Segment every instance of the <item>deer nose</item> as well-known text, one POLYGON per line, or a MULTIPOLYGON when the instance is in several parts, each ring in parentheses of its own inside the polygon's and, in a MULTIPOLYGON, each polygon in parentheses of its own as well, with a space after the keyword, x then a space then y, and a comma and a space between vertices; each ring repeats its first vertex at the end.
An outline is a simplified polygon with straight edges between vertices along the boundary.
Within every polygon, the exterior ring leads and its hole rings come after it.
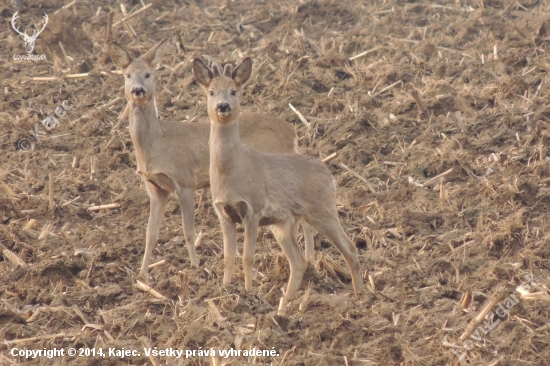
POLYGON ((217 112, 230 112, 231 110, 229 103, 218 103, 216 108, 217 112))
POLYGON ((132 94, 138 97, 144 97, 146 93, 146 90, 142 87, 133 87, 131 91, 132 94))

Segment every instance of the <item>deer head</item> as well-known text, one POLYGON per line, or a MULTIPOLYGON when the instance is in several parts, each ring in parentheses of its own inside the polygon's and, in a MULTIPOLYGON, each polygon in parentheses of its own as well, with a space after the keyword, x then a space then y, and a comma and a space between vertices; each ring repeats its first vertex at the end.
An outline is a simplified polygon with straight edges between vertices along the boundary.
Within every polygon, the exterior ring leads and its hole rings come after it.
POLYGON ((36 39, 45 28, 47 24, 49 19, 46 13, 44 16, 45 21, 41 30, 39 31, 33 30, 33 34, 29 37, 26 32, 20 32, 18 26, 17 28, 15 22, 18 17, 18 11, 13 15, 11 23, 13 28, 21 37, 24 40, 27 53, 32 53, 33 51, 36 39))
POLYGON ((141 56, 134 59, 126 49, 115 41, 111 42, 109 50, 111 58, 114 64, 122 68, 125 79, 125 94, 128 101, 133 103, 138 106, 142 106, 154 99, 155 93, 155 84, 153 79, 154 69, 160 62, 167 45, 167 37, 141 56))
POLYGON ((252 60, 248 56, 233 70, 232 64, 226 64, 222 72, 217 63, 213 63, 210 69, 198 58, 194 59, 193 64, 193 70, 194 76, 197 82, 202 85, 207 96, 207 103, 208 113, 212 121, 224 124, 229 123, 235 119, 239 114, 240 108, 240 97, 241 86, 249 79, 252 69, 252 60))

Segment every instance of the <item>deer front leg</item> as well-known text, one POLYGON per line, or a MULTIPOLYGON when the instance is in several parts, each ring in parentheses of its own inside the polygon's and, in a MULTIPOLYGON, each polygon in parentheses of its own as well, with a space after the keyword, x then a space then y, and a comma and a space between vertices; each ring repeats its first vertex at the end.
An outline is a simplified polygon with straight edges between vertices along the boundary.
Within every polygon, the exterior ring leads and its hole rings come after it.
POLYGON ((192 266, 198 267, 199 263, 195 247, 195 241, 194 210, 194 190, 189 188, 178 188, 177 193, 180 203, 182 214, 184 234, 188 250, 190 262, 192 266))
POLYGON ((139 275, 143 278, 147 280, 149 279, 148 268, 153 249, 157 242, 159 229, 163 216, 165 208, 169 198, 169 192, 148 181, 144 180, 150 200, 150 210, 148 223, 146 231, 146 246, 143 260, 139 275))
POLYGON ((234 272, 237 243, 236 236, 237 233, 235 224, 229 220, 225 219, 221 219, 221 224, 223 237, 224 251, 224 277, 223 284, 225 285, 230 283, 234 272))
POLYGON ((255 251, 257 240, 258 231, 259 223, 259 215, 249 212, 243 221, 245 233, 243 253, 243 268, 245 276, 245 290, 250 291, 252 290, 253 271, 254 266, 255 251))
POLYGON ((237 243, 236 234, 237 236, 236 226, 233 222, 230 217, 226 216, 223 208, 223 204, 218 202, 213 205, 220 220, 223 238, 224 252, 224 274, 223 285, 230 284, 234 270, 236 253, 237 243))

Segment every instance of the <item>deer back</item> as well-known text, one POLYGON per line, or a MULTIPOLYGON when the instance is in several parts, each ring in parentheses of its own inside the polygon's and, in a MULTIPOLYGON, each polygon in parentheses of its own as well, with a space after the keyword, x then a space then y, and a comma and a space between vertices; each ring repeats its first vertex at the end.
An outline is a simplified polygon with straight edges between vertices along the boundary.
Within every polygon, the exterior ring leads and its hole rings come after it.
POLYGON ((298 140, 295 127, 291 124, 281 119, 276 117, 258 113, 246 112, 242 112, 238 119, 240 134, 242 143, 260 151, 272 153, 287 153, 298 152, 297 144, 298 140))

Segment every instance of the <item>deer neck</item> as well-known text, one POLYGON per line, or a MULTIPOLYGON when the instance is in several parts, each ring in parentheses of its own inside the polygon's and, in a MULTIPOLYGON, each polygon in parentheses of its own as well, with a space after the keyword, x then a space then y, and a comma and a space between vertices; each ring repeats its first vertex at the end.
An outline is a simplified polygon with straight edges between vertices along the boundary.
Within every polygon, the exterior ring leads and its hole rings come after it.
POLYGON ((211 130, 209 143, 210 147, 210 173, 216 175, 233 170, 234 166, 241 160, 241 155, 244 151, 240 138, 239 127, 236 119, 229 123, 222 124, 211 121, 211 130))
POLYGON ((139 166, 141 162, 145 162, 145 158, 154 150, 154 144, 159 144, 158 138, 162 136, 162 130, 154 106, 153 98, 149 102, 142 106, 138 106, 132 102, 129 102, 130 111, 129 116, 129 132, 135 149, 137 161, 139 166))

